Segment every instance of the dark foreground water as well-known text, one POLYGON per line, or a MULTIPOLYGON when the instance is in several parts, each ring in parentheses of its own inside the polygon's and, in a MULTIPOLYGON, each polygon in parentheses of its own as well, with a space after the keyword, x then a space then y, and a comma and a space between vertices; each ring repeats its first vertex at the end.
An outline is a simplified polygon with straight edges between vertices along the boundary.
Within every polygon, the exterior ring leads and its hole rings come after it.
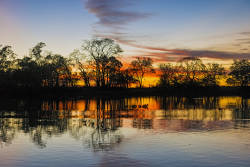
POLYGON ((28 167, 32 166, 37 167, 42 166, 46 167, 91 166, 156 166, 185 167, 189 166, 196 167, 212 166, 239 167, 249 167, 250 163, 250 113, 249 109, 250 99, 238 97, 215 97, 193 98, 167 97, 143 97, 139 98, 101 99, 100 98, 86 99, 56 100, 51 99, 43 100, 26 99, 18 100, 1 100, 0 105, 0 167, 28 167))

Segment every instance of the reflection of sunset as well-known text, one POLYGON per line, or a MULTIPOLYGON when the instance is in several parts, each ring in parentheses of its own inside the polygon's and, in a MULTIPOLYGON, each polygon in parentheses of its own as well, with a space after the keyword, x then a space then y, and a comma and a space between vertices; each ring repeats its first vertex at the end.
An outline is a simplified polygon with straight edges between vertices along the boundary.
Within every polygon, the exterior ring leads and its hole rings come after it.
POLYGON ((36 127, 28 129, 33 142, 42 148, 47 147, 42 134, 55 135, 69 131, 76 138, 80 135, 86 134, 94 136, 95 140, 92 146, 97 149, 111 147, 120 140, 120 135, 116 136, 120 129, 150 129, 155 131, 168 132, 174 132, 179 131, 183 132, 196 131, 202 131, 224 129, 230 129, 237 125, 237 121, 244 118, 249 119, 249 99, 245 99, 240 97, 210 97, 198 98, 176 97, 138 97, 111 99, 106 98, 96 98, 91 99, 51 100, 46 100, 39 103, 33 103, 30 112, 25 106, 26 102, 22 101, 18 104, 19 110, 12 108, 7 108, 1 113, 0 126, 8 127, 7 131, 0 131, 0 141, 10 140, 11 142, 15 137, 15 133, 27 126, 36 127), (109 135, 113 136, 113 139, 104 137, 109 135), (102 137, 106 142, 100 141, 102 137), (83 132, 78 132, 81 128, 83 132), (100 147, 98 142, 102 142, 100 147), (23 111, 19 109, 26 109, 23 111))
MULTIPOLYGON (((219 104, 220 108, 225 108, 236 105, 241 105, 242 99, 239 97, 224 97, 219 100, 219 104)), ((248 102, 249 104, 249 99, 248 102)))
POLYGON ((191 120, 204 121, 233 120, 234 116, 232 108, 236 106, 240 107, 242 102, 241 97, 223 97, 216 99, 213 97, 192 99, 186 98, 169 97, 165 98, 149 97, 142 97, 138 98, 129 98, 114 100, 89 99, 73 100, 54 102, 50 103, 46 102, 43 103, 42 108, 44 110, 58 110, 60 118, 71 117, 77 118, 106 119, 116 119, 120 120, 127 119, 132 119, 136 120, 141 119, 151 120, 155 119, 180 120, 191 120), (195 104, 195 108, 191 107, 195 104), (191 101, 194 104, 190 104, 191 101))

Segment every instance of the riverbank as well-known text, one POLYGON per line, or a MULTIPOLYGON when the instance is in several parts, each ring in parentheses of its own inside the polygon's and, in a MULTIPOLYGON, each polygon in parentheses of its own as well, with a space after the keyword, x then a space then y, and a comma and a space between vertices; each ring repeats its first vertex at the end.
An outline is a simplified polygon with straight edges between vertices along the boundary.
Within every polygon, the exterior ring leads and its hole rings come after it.
POLYGON ((74 88, 45 88, 33 89, 29 88, 29 89, 22 88, 22 89, 18 88, 0 89, 1 98, 12 97, 25 97, 29 96, 36 97, 52 96, 57 97, 64 97, 68 96, 72 97, 77 96, 89 97, 96 96, 118 97, 129 96, 239 96, 250 97, 250 87, 243 88, 237 87, 219 87, 213 88, 215 87, 205 88, 104 88, 92 88, 76 87, 74 88))

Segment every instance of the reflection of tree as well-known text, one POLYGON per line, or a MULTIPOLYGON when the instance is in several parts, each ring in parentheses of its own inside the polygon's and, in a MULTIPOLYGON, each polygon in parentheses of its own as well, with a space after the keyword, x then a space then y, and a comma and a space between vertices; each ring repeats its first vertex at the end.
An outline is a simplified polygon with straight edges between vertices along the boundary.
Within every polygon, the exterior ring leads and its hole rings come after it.
POLYGON ((249 124, 250 115, 250 111, 249 113, 250 109, 248 103, 249 99, 247 98, 242 98, 241 101, 241 106, 239 108, 235 108, 234 111, 236 122, 235 127, 237 128, 239 126, 247 126, 247 124, 249 124))
POLYGON ((228 102, 224 106, 224 108, 220 108, 219 97, 190 98, 180 97, 156 97, 144 98, 118 98, 114 99, 108 98, 83 99, 57 100, 52 99, 40 100, 19 100, 0 103, 0 143, 11 143, 17 133, 24 133, 29 134, 31 141, 40 148, 46 147, 47 140, 52 137, 69 133, 71 137, 77 140, 81 140, 95 151, 102 150, 107 150, 111 149, 122 141, 123 137, 119 128, 129 124, 123 121, 128 121, 131 127, 141 129, 145 129, 160 128, 181 130, 196 129, 211 129, 218 127, 229 126, 228 121, 224 121, 224 117, 227 120, 236 119, 250 119, 248 102, 248 98, 242 98, 239 103, 232 104, 228 102), (226 118, 225 109, 229 109, 233 113, 232 117, 226 118), (83 105, 79 105, 80 101, 83 105))
POLYGON ((182 97, 161 97, 160 99, 159 97, 160 104, 162 109, 168 110, 169 109, 200 109, 198 108, 205 109, 214 109, 219 108, 218 99, 219 98, 213 97, 204 97, 200 98, 182 97))
POLYGON ((90 144, 92 148, 96 151, 97 150, 109 150, 113 148, 113 146, 122 141, 122 137, 118 129, 118 131, 107 130, 95 129, 91 135, 91 139, 90 144))
POLYGON ((30 130, 30 135, 33 142, 41 148, 45 148, 46 147, 46 143, 42 138, 42 128, 40 127, 35 128, 34 130, 30 130))
MULTIPOLYGON (((29 134, 32 141, 41 148, 43 148, 46 146, 46 142, 44 138, 45 136, 50 137, 54 135, 62 134, 66 131, 67 125, 67 119, 59 119, 59 113, 56 109, 58 106, 58 101, 48 100, 44 101, 20 100, 13 104, 15 105, 9 105, 3 106, 3 109, 8 110, 5 112, 0 112, 1 116, 1 122, 0 126, 2 130, 1 134, 2 134, 6 137, 4 130, 6 130, 13 133, 12 137, 14 137, 16 133, 24 132, 29 134), (14 130, 10 130, 10 128, 13 129, 14 130)), ((11 141, 13 138, 7 137, 8 141, 11 141)), ((1 140, 5 142, 2 138, 1 140)))
MULTIPOLYGON (((1 117, 14 117, 15 121, 20 120, 18 124, 14 124, 8 120, 13 118, 8 118, 0 119, 0 128, 1 126, 0 135, 0 141, 6 143, 10 143, 14 138, 16 133, 24 132, 29 134, 31 139, 33 143, 42 148, 46 147, 46 139, 55 136, 60 135, 68 131, 71 135, 73 137, 76 139, 84 138, 84 136, 89 136, 87 137, 89 145, 95 150, 102 149, 106 149, 110 148, 112 144, 118 143, 122 140, 118 130, 119 124, 116 113, 119 107, 109 100, 97 99, 96 102, 96 113, 97 117, 95 119, 87 118, 77 119, 79 118, 71 118, 72 114, 76 106, 76 100, 60 101, 48 100, 37 103, 23 101, 19 101, 20 104, 15 105, 18 107, 21 106, 22 110, 11 108, 9 107, 10 111, 14 109, 15 113, 9 112, 1 112, 1 117), (85 131, 89 127, 92 129, 89 131, 85 131), (91 137, 87 134, 90 133, 91 137)), ((85 117, 84 116, 84 112, 89 109, 89 100, 86 100, 85 108, 81 116, 85 117)))
POLYGON ((11 125, 10 120, 7 118, 3 119, 0 119, 0 145, 4 144, 2 143, 11 144, 11 142, 14 138, 16 134, 16 129, 12 126, 11 125))
POLYGON ((120 119, 119 114, 116 114, 120 112, 119 107, 117 109, 117 105, 110 100, 100 99, 96 99, 96 105, 97 103, 96 110, 96 116, 97 114, 95 121, 90 124, 94 129, 91 134, 90 137, 91 135, 89 142, 90 146, 95 150, 100 150, 98 149, 104 150, 111 149, 113 145, 114 145, 121 142, 122 137, 118 129, 120 126, 120 119))

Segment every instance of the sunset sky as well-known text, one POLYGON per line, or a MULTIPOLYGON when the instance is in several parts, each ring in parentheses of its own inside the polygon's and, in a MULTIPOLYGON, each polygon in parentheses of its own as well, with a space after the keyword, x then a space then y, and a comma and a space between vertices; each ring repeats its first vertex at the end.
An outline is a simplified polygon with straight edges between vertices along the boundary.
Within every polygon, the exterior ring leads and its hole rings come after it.
POLYGON ((106 37, 114 39, 120 44, 124 51, 122 59, 127 61, 136 56, 150 56, 156 63, 169 62, 174 62, 186 56, 197 56, 201 58, 206 62, 216 62, 224 64, 230 64, 234 58, 250 58, 250 0, 153 0, 66 0, 0 0, 0 44, 13 46, 17 54, 22 55, 28 54, 29 49, 42 40, 48 45, 45 49, 66 56, 75 49, 80 47, 83 40, 90 39, 96 37, 106 37))

